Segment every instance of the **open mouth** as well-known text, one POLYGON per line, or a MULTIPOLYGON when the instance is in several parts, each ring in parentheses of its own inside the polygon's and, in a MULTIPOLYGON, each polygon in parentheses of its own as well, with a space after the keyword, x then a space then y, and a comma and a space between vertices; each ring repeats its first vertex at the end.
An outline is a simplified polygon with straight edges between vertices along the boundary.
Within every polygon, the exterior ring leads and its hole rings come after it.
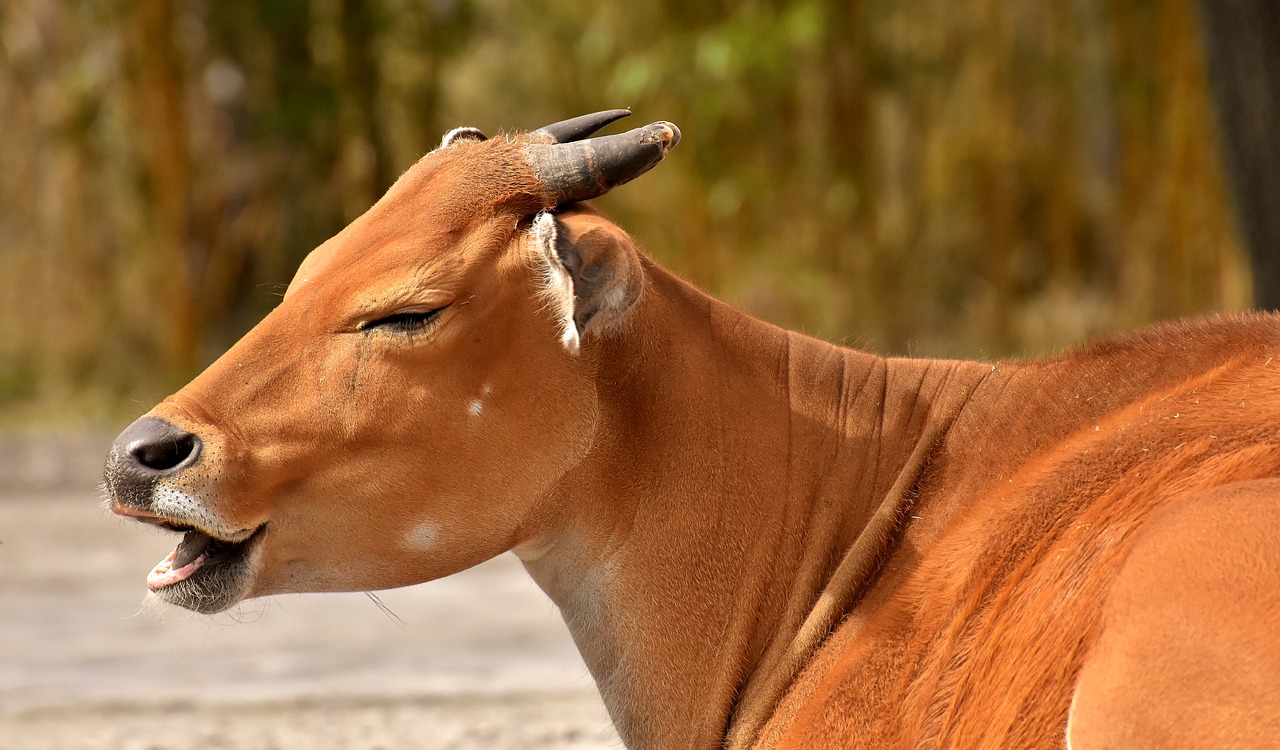
POLYGON ((207 566, 212 569, 234 563, 245 554, 249 545, 262 529, 256 529, 241 542, 233 542, 213 537, 197 529, 168 522, 160 522, 159 525, 184 534, 183 539, 172 552, 153 569, 147 578, 148 588, 153 591, 168 587, 189 579, 207 566))
POLYGON ((147 576, 148 590, 171 603, 205 613, 221 611, 233 605, 242 598, 252 580, 251 556, 264 534, 265 525, 246 531, 236 540, 215 537, 195 527, 160 518, 140 518, 145 522, 183 534, 182 540, 147 576))

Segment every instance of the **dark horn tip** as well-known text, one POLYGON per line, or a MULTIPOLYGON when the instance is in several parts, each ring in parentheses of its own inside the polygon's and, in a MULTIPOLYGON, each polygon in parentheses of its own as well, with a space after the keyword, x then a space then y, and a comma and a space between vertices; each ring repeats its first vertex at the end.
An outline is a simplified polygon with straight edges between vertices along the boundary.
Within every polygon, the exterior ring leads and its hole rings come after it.
POLYGON ((578 141, 588 137, 597 131, 618 120, 631 115, 630 109, 612 109, 584 115, 543 127, 529 134, 536 140, 554 143, 565 143, 578 141))

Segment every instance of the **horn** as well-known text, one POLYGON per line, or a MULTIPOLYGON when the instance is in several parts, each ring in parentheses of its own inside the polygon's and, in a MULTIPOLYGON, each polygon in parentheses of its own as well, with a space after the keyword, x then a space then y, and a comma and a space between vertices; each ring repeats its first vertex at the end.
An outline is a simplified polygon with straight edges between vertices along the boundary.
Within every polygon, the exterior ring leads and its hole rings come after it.
POLYGON ((657 164, 680 141, 680 130, 670 122, 661 121, 620 134, 565 143, 528 143, 524 148, 525 155, 535 174, 556 205, 592 199, 643 174, 657 164))
POLYGON ((580 140, 590 136, 607 125, 631 114, 629 109, 614 109, 581 116, 558 122, 533 131, 529 135, 530 139, 545 143, 566 143, 580 140))

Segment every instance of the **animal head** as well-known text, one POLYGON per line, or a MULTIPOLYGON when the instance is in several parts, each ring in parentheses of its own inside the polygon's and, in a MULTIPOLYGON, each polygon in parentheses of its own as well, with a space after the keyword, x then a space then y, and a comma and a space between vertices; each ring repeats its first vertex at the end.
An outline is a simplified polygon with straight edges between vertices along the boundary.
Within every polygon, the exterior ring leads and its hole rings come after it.
POLYGON ((544 496, 589 449, 597 416, 590 343, 623 331, 644 288, 639 253, 624 232, 580 202, 598 196, 654 167, 681 138, 677 127, 662 121, 615 136, 588 137, 628 112, 617 110, 568 120, 533 132, 488 138, 473 128, 459 128, 403 175, 372 208, 305 258, 279 306, 196 379, 122 432, 108 455, 104 478, 113 511, 186 534, 179 545, 148 577, 149 589, 164 601, 206 613, 223 610, 248 597, 281 592, 363 590, 408 585, 456 572, 532 539, 540 525, 544 496))

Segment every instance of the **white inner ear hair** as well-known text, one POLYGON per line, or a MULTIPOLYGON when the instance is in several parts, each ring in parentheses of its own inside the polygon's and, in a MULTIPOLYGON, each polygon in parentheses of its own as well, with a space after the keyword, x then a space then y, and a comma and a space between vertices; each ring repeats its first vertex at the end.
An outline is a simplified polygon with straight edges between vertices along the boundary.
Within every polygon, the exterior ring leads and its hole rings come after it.
POLYGON ((446 148, 458 141, 473 140, 482 141, 487 139, 483 132, 474 127, 465 126, 452 129, 443 136, 438 149, 446 148))
POLYGON ((574 289, 572 277, 561 261, 556 250, 558 238, 558 229, 553 215, 547 211, 542 211, 534 218, 531 233, 537 256, 537 268, 540 273, 538 295, 553 313, 561 328, 561 343, 573 356, 580 352, 580 338, 574 318, 574 289))

